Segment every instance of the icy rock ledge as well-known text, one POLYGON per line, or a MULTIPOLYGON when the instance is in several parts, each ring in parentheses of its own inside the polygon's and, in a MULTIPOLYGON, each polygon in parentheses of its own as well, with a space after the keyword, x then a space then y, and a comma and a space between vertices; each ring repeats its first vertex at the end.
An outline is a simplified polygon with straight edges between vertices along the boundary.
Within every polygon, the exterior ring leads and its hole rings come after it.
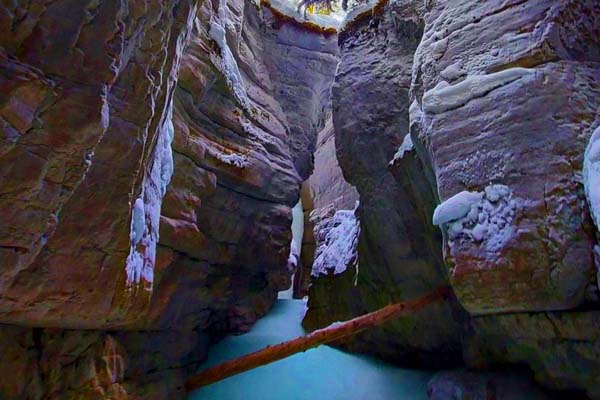
POLYGON ((403 158, 405 154, 413 150, 414 149, 414 145, 411 137, 409 132, 409 134, 406 134, 402 143, 397 150, 393 158, 389 163, 389 165, 392 165, 397 161, 403 158))
POLYGON ((448 224, 448 237, 451 242, 461 238, 465 238, 473 242, 482 243, 490 250, 496 250, 503 246, 506 242, 515 232, 513 221, 517 211, 522 205, 522 200, 515 198, 508 186, 496 184, 485 187, 484 192, 474 192, 464 191, 457 194, 445 201, 436 208, 432 221, 436 225, 448 224))
POLYGON ((337 275, 342 273, 350 266, 358 262, 358 239, 360 232, 360 223, 355 213, 358 206, 353 210, 337 210, 331 219, 323 222, 324 226, 315 227, 315 231, 319 230, 318 234, 321 238, 321 242, 316 251, 311 273, 312 276, 326 275, 330 271, 337 275))
POLYGON ((599 231, 600 231, 600 126, 593 133, 591 137, 584 156, 584 161, 583 174, 585 193, 589 204, 592 217, 599 231))

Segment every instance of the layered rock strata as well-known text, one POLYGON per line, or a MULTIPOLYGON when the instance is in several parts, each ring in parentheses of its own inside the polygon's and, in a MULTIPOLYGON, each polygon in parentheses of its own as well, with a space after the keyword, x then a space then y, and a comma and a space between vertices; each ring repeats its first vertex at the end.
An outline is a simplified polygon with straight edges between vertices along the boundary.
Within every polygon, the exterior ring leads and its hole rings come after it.
MULTIPOLYGON (((377 8, 374 14, 348 25, 348 29, 340 34, 341 58, 332 91, 333 119, 337 157, 345 178, 356 188, 360 196, 360 205, 357 211, 361 231, 358 243, 358 274, 355 278, 355 268, 350 268, 338 277, 326 276, 315 279, 309 295, 309 309, 303 324, 309 329, 315 329, 338 320, 346 320, 384 306, 391 302, 415 298, 426 294, 447 283, 441 251, 441 237, 429 223, 436 199, 423 171, 421 161, 412 155, 404 160, 403 172, 416 174, 397 181, 389 169, 389 163, 408 132, 412 60, 424 28, 418 20, 401 19, 397 16, 404 12, 405 3, 392 3, 389 8, 377 8), (328 295, 327 287, 336 287, 335 295, 328 295)), ((346 344, 350 349, 375 354, 406 365, 423 366, 455 365, 461 363, 460 330, 461 309, 452 302, 435 302, 420 312, 402 317, 358 337, 346 344)))
POLYGON ((9 355, 1 367, 23 369, 22 378, 0 384, 1 398, 182 398, 182 380, 204 357, 209 340, 227 332, 245 331, 268 310, 289 277, 286 263, 290 249, 291 207, 298 202, 300 184, 310 173, 318 131, 324 126, 331 84, 338 59, 336 34, 312 31, 277 18, 270 10, 245 1, 172 1, 149 4, 137 2, 72 2, 28 3, 0 6, 2 66, 0 108, 3 134, 0 167, 2 223, 0 227, 0 322, 22 326, 2 326, 2 352, 9 355))

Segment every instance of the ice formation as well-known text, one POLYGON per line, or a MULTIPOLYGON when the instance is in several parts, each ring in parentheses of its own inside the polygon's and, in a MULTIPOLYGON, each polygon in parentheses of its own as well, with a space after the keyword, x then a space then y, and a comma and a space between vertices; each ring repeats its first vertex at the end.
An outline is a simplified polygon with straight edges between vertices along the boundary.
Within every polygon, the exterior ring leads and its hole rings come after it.
POLYGON ((236 60, 232 52, 227 43, 226 36, 226 28, 229 18, 227 4, 227 0, 220 0, 217 16, 219 18, 212 17, 210 24, 209 35, 217 44, 221 51, 221 60, 215 60, 215 64, 219 69, 225 78, 235 98, 242 108, 246 110, 251 110, 251 103, 247 95, 246 89, 236 60))
POLYGON ((245 168, 247 164, 247 157, 243 155, 237 154, 231 153, 233 154, 223 154, 217 153, 215 157, 221 161, 221 162, 240 168, 245 168))
POLYGON ((593 132, 584 155, 584 162, 583 175, 585 192, 590 208, 593 219, 599 231, 600 231, 600 126, 593 132))
POLYGON ((405 154, 406 153, 412 151, 414 148, 413 142, 411 137, 410 134, 406 134, 402 143, 399 147, 393 158, 389 163, 389 165, 393 165, 396 161, 403 158, 405 154))
POLYGON ((514 197, 509 187, 504 185, 496 184, 485 187, 484 192, 475 192, 463 191, 447 200, 438 206, 434 213, 434 225, 448 224, 448 235, 450 242, 461 238, 465 238, 477 243, 481 243, 489 250, 493 251, 502 247, 515 233, 514 218, 518 209, 522 207, 523 201, 514 197))
POLYGON ((289 255, 287 264, 289 269, 293 270, 297 267, 299 259, 299 255, 300 255, 298 246, 296 242, 293 238, 290 244, 290 253, 289 255))
POLYGON ((137 198, 134 204, 132 212, 131 227, 130 238, 132 245, 137 245, 140 241, 144 232, 145 226, 145 216, 143 198, 137 198))
POLYGON ((150 172, 145 174, 142 184, 141 194, 135 201, 133 205, 130 232, 130 251, 126 261, 127 286, 140 283, 142 279, 149 283, 153 282, 156 247, 159 237, 159 225, 161 205, 173 172, 173 159, 171 147, 174 134, 174 128, 172 120, 172 102, 168 109, 166 118, 159 132, 154 153, 154 158, 150 172))
POLYGON ((325 226, 321 225, 318 227, 321 229, 320 236, 324 238, 317 248, 312 268, 311 275, 316 276, 327 273, 332 270, 334 274, 339 274, 345 271, 349 265, 358 264, 358 239, 360 232, 360 224, 356 214, 356 208, 353 210, 338 210, 329 221, 324 222, 325 226))
POLYGON ((436 114, 460 107, 466 104, 470 101, 476 98, 481 97, 493 90, 517 80, 526 75, 533 74, 535 70, 523 68, 512 68, 498 72, 486 75, 480 75, 468 76, 465 80, 453 85, 448 84, 446 81, 442 81, 432 89, 426 92, 423 96, 423 108, 426 113, 436 114))

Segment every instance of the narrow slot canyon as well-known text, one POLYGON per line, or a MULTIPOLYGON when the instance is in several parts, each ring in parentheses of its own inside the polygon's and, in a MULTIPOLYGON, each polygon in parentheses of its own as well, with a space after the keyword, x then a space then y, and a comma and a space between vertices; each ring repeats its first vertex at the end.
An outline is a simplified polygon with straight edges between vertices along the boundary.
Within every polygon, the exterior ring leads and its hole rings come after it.
POLYGON ((595 0, 166 0, 0 1, 0 400, 240 400, 420 400, 600 399, 600 4, 595 0), (213 367, 398 304, 412 304, 443 289, 445 294, 352 334, 193 390, 190 379, 213 367))

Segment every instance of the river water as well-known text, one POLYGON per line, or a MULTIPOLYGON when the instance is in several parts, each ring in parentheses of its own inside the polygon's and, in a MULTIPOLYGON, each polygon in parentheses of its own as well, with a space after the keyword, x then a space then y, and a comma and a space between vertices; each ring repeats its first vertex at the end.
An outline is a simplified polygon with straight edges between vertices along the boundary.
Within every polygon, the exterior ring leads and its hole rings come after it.
MULTIPOLYGON (((328 346, 322 346, 227 379, 197 390, 191 393, 187 400, 416 400, 427 399, 426 386, 431 374, 426 372, 399 368, 368 357, 346 353, 328 346)), ((257 322, 251 331, 244 335, 227 337, 212 348, 207 361, 202 369, 222 362, 305 334, 300 324, 304 313, 305 302, 301 300, 278 300, 269 314, 257 322)))

